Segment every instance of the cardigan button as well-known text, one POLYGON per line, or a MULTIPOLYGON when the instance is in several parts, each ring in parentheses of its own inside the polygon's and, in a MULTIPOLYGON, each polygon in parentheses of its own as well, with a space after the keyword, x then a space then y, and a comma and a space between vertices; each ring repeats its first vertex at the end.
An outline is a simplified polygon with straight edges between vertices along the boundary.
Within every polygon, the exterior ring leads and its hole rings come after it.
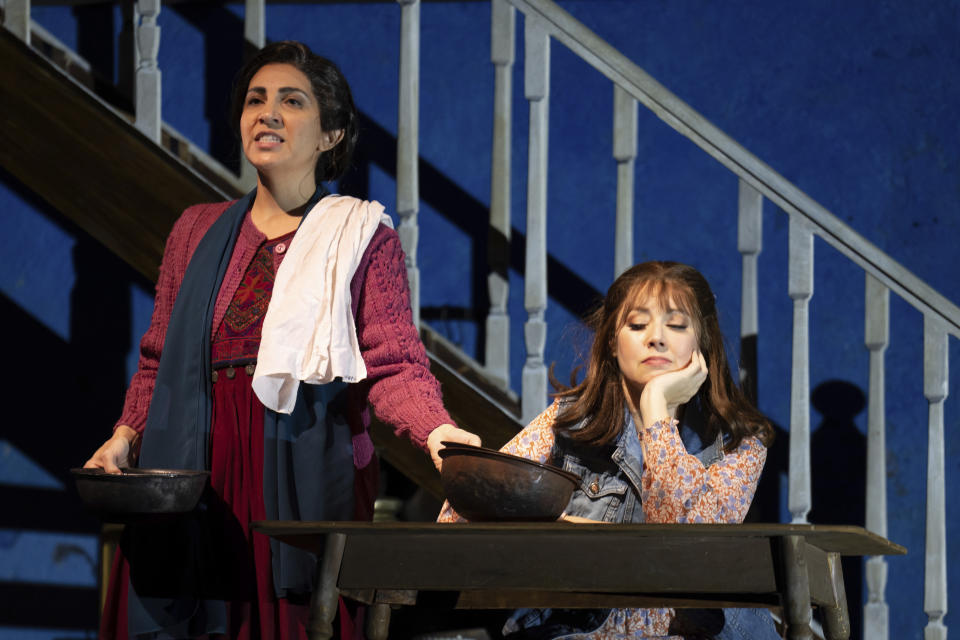
POLYGON ((281 243, 277 244, 275 248, 275 253, 279 254, 283 254, 286 250, 287 247, 286 244, 281 242, 281 243))
POLYGON ((234 379, 236 375, 236 371, 234 367, 230 365, 225 371, 226 375, 228 379, 234 379))
POLYGON ((244 368, 245 372, 248 376, 252 376, 254 373, 255 369, 255 365, 253 364, 247 364, 244 368))
POLYGON ((219 376, 219 372, 215 370, 215 371, 212 372, 212 374, 211 378, 213 383, 217 383, 219 376))

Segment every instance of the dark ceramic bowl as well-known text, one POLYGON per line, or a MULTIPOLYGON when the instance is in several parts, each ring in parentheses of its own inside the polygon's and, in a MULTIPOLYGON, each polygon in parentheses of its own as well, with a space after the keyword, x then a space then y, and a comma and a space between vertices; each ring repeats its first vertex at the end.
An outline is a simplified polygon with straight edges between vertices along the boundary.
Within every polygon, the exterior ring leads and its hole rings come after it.
POLYGON ((196 506, 207 484, 209 472, 189 470, 139 469, 124 469, 121 474, 109 474, 100 469, 83 469, 71 469, 80 499, 86 507, 106 520, 125 521, 140 516, 172 514, 188 512, 196 506))
POLYGON ((458 514, 471 521, 555 521, 566 507, 579 479, 576 475, 549 465, 489 449, 456 443, 444 442, 445 447, 438 452, 443 460, 441 478, 446 497, 458 514))

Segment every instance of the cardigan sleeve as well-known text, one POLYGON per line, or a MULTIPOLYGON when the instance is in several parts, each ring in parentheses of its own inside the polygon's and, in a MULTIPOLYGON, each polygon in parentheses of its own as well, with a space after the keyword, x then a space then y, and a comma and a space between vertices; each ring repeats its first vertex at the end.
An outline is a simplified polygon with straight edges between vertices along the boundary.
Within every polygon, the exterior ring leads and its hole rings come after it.
POLYGON ((114 428, 125 424, 141 434, 145 426, 167 329, 177 294, 191 256, 208 228, 231 202, 213 204, 196 205, 186 209, 176 222, 167 239, 157 281, 153 312, 149 326, 140 343, 140 353, 137 370, 134 374, 128 387, 121 415, 114 428))
POLYGON ((720 460, 706 468, 696 457, 686 452, 677 429, 677 421, 659 422, 643 429, 644 470, 641 477, 642 502, 647 521, 661 523, 742 523, 752 501, 766 457, 766 448, 756 437, 746 437, 734 452, 725 453, 720 460))
POLYGON ((412 317, 404 256, 397 233, 381 225, 368 247, 352 283, 359 286, 355 313, 358 341, 370 383, 368 398, 378 418, 393 426, 397 435, 404 435, 421 448, 426 449, 427 436, 439 425, 453 422, 443 406, 440 385, 429 369, 429 360, 412 317))

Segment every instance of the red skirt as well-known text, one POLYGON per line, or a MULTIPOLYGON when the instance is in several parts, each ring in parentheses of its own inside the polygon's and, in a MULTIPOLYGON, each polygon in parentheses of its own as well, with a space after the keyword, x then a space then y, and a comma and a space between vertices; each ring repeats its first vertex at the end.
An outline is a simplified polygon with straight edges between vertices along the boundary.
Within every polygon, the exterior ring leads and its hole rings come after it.
MULTIPOLYGON (((228 637, 240 640, 306 640, 305 628, 308 618, 308 604, 275 597, 273 588, 270 542, 267 536, 249 531, 249 522, 266 519, 263 497, 263 435, 264 407, 252 390, 249 377, 241 366, 232 380, 221 372, 213 388, 213 403, 211 426, 211 487, 229 508, 224 509, 225 529, 241 528, 246 538, 231 550, 237 558, 237 567, 248 568, 237 572, 240 582, 237 591, 248 594, 246 598, 228 603, 228 637)), ((100 638, 114 640, 127 640, 127 591, 129 583, 129 565, 118 549, 112 571, 101 623, 100 638)), ((355 474, 355 518, 371 519, 377 484, 377 465, 376 460, 355 474)), ((339 637, 344 640, 362 636, 361 610, 348 609, 342 600, 339 613, 339 637)))

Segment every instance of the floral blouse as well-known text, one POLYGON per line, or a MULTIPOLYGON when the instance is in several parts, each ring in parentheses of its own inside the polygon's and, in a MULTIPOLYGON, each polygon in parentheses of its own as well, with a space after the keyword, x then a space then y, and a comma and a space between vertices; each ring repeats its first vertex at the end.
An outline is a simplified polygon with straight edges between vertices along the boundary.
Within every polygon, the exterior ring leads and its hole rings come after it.
MULTIPOLYGON (((735 451, 725 453, 719 461, 706 468, 695 456, 688 454, 681 440, 676 420, 658 422, 642 429, 643 469, 641 477, 641 499, 647 523, 741 523, 751 503, 767 454, 766 447, 755 437, 746 437, 735 451)), ((668 627, 674 616, 673 608, 656 609, 615 609, 601 627, 588 634, 573 634, 563 638, 606 640, 616 638, 681 638, 668 635, 668 627)), ((556 401, 502 447, 501 451, 543 463, 550 462, 554 439, 554 427, 559 405, 556 401)), ((464 520, 445 502, 437 522, 456 522, 464 520)))

